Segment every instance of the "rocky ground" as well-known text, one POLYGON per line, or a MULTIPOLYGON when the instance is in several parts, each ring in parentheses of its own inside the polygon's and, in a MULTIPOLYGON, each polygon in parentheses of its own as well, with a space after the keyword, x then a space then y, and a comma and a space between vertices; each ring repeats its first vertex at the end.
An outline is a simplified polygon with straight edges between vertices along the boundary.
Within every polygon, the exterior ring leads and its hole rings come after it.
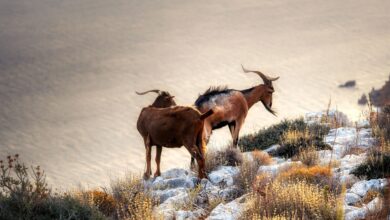
MULTIPOLYGON (((189 170, 181 169, 172 169, 165 172, 159 177, 146 181, 145 184, 152 192, 153 197, 159 201, 159 205, 154 208, 155 215, 163 217, 165 219, 195 219, 204 218, 212 220, 225 219, 239 219, 246 208, 246 204, 248 196, 243 190, 236 186, 234 182, 234 176, 239 173, 239 168, 231 166, 220 166, 219 168, 208 175, 208 179, 203 179, 197 187, 197 181, 196 174, 189 170)), ((368 122, 360 122, 354 127, 340 127, 336 129, 331 129, 324 141, 333 147, 333 151, 327 150, 319 151, 320 163, 327 164, 331 161, 338 164, 333 169, 334 178, 341 184, 344 182, 347 188, 345 193, 344 206, 344 216, 346 220, 362 219, 366 216, 368 212, 372 212, 380 208, 382 202, 380 197, 376 197, 365 203, 362 201, 365 197, 367 193, 373 190, 382 190, 387 184, 385 179, 360 180, 351 173, 352 169, 362 162, 366 156, 365 150, 371 147, 375 141, 371 134, 371 129, 367 126, 368 122), (352 147, 362 149, 361 154, 348 154, 352 147)), ((260 166, 258 172, 267 172, 275 176, 279 171, 295 163, 302 163, 299 161, 293 161, 275 157, 272 165, 260 166)), ((322 112, 307 114, 306 120, 311 123, 317 123, 322 116, 322 112)), ((269 147, 265 152, 279 148, 278 144, 269 147)), ((251 152, 242 153, 247 159, 251 159, 251 152)))

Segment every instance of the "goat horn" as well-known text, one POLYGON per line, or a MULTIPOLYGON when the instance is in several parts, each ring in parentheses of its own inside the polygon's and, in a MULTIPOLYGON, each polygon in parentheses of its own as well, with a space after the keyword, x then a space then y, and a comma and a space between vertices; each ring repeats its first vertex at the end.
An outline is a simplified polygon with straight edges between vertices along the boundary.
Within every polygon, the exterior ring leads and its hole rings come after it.
POLYGON ((269 84, 269 86, 272 82, 273 81, 274 81, 280 78, 278 77, 274 77, 274 78, 266 76, 266 75, 259 71, 248 70, 244 68, 242 64, 241 63, 242 68, 245 73, 252 72, 257 74, 261 77, 265 84, 269 84))
POLYGON ((136 90, 136 94, 141 95, 142 95, 146 94, 150 92, 154 92, 158 94, 162 93, 161 92, 160 90, 156 89, 152 90, 150 90, 143 92, 137 92, 136 90))

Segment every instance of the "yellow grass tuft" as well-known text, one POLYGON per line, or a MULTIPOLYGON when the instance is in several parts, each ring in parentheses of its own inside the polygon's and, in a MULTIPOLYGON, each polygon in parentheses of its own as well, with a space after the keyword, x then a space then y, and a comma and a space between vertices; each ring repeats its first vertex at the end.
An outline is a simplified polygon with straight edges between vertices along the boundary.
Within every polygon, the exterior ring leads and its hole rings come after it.
POLYGON ((336 219, 337 211, 336 212, 337 201, 337 197, 330 193, 325 189, 316 185, 310 184, 305 181, 289 182, 284 182, 280 180, 275 180, 266 186, 262 195, 257 194, 253 194, 253 201, 249 209, 244 215, 244 219, 322 219, 336 219))
POLYGON ((329 183, 333 175, 332 174, 332 170, 327 166, 315 166, 311 167, 297 166, 292 166, 291 168, 279 174, 278 178, 285 181, 292 180, 292 181, 296 180, 300 180, 305 181, 309 183, 318 184, 325 183, 325 184, 329 183))
POLYGON ((269 165, 273 163, 273 160, 271 156, 267 153, 262 151, 256 150, 255 149, 252 153, 253 158, 255 162, 259 165, 269 165))

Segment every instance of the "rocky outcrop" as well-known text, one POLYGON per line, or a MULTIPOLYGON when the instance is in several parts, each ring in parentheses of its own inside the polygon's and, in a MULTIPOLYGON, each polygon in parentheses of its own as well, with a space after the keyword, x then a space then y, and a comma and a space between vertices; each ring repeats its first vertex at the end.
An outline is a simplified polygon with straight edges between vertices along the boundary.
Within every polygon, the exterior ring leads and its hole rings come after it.
MULTIPOLYGON (((154 213, 157 217, 167 219, 207 219, 211 220, 228 219, 239 219, 249 206, 248 203, 251 197, 247 194, 243 195, 244 191, 235 185, 234 177, 240 172, 239 167, 229 166, 220 166, 209 174, 207 179, 198 180, 195 173, 189 170, 183 169, 174 169, 166 171, 159 177, 144 182, 146 186, 151 192, 153 198, 159 202, 159 205, 154 208, 154 213), (213 200, 222 202, 210 210, 209 206, 213 200)), ((382 206, 382 201, 380 197, 375 198, 365 204, 363 202, 368 191, 381 191, 389 183, 384 179, 359 180, 350 172, 357 166, 365 160, 366 154, 364 151, 370 148, 374 144, 375 140, 372 136, 372 132, 365 121, 360 121, 356 127, 342 127, 330 130, 324 141, 332 147, 333 151, 327 150, 318 151, 321 164, 328 164, 332 161, 336 161, 338 165, 333 168, 333 173, 336 180, 341 184, 345 183, 351 187, 345 191, 344 204, 345 219, 349 220, 362 219, 369 213, 377 210, 382 206), (362 149, 361 154, 348 154, 348 150, 352 147, 362 149)), ((303 164, 299 161, 295 161, 287 160, 282 158, 274 157, 272 164, 259 167, 258 173, 267 173, 271 176, 275 176, 281 171, 292 165, 303 164)), ((306 114, 306 119, 312 123, 320 123, 324 112, 306 114)), ((253 160, 252 154, 249 152, 242 154, 249 161, 253 160)), ((278 148, 280 145, 273 145, 264 152, 269 152, 278 148)), ((337 111, 330 111, 332 115, 336 115, 337 111)))

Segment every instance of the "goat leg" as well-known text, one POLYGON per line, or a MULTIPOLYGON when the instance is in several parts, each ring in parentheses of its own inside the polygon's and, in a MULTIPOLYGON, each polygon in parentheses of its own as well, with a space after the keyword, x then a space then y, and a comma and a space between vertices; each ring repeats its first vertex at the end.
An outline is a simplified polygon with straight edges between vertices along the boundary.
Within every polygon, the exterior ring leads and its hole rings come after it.
POLYGON ((157 167, 157 169, 154 175, 154 177, 160 176, 161 175, 160 166, 161 156, 162 150, 162 146, 157 145, 156 148, 156 155, 155 160, 157 167))

